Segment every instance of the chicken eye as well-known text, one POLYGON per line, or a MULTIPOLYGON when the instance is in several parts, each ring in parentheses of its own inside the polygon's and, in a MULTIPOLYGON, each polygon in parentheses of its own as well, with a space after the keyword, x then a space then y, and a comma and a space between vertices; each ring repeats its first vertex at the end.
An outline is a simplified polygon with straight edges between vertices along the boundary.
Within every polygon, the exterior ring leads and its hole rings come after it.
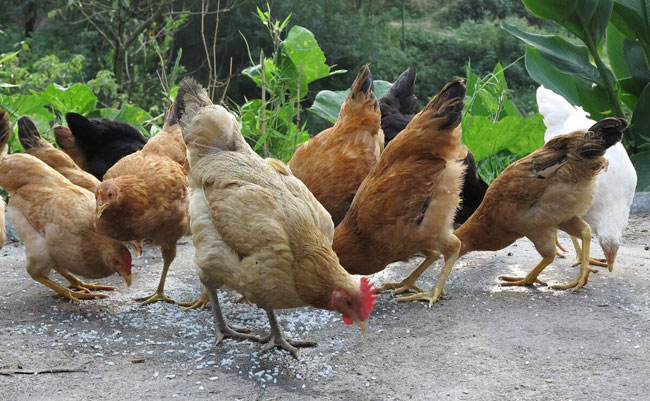
POLYGON ((110 199, 113 197, 113 193, 111 192, 109 192, 107 196, 108 196, 109 200, 110 199))
POLYGON ((352 307, 352 303, 348 298, 346 301, 346 305, 350 307, 352 307))

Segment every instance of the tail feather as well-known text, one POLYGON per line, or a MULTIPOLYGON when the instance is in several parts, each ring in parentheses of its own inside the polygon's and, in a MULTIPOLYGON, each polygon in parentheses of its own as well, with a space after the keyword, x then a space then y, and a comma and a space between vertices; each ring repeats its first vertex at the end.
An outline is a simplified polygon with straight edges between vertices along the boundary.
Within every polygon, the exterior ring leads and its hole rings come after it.
POLYGON ((418 107, 417 98, 414 94, 414 89, 416 77, 416 69, 412 67, 402 73, 394 83, 389 90, 379 101, 381 113, 381 127, 384 132, 385 138, 385 144, 387 144, 405 128, 417 112, 418 107))
POLYGON ((220 151, 254 152, 246 142, 240 132, 241 128, 239 123, 234 116, 223 107, 212 103, 203 87, 193 79, 187 79, 183 81, 175 100, 174 113, 179 120, 185 142, 190 150, 190 164, 192 159, 200 158, 209 153, 220 151))
POLYGON ((27 117, 21 117, 18 121, 18 133, 20 142, 24 149, 28 150, 33 148, 48 147, 52 146, 48 142, 42 139, 36 126, 32 120, 27 117))
POLYGON ((465 81, 461 79, 457 79, 446 84, 440 91, 411 122, 409 126, 417 120, 419 122, 424 119, 436 120, 438 130, 445 130, 456 127, 460 124, 462 117, 462 111, 464 107, 464 101, 466 90, 465 81), (438 122, 439 118, 444 118, 444 120, 438 122))
POLYGON ((172 109, 175 118, 180 119, 179 121, 182 128, 184 128, 189 124, 199 111, 203 107, 213 104, 204 88, 195 80, 191 78, 188 78, 183 81, 179 90, 172 109))
POLYGON ((361 67, 361 69, 351 87, 351 94, 353 99, 359 94, 369 94, 374 97, 374 82, 368 64, 361 67))
POLYGON ((621 118, 606 118, 599 121, 589 128, 588 133, 585 137, 585 141, 580 147, 580 154, 588 158, 603 156, 606 150, 610 147, 621 141, 623 133, 627 128, 628 124, 626 120, 621 118))
POLYGON ((81 169, 86 170, 87 164, 87 156, 84 150, 80 147, 78 145, 72 132, 68 127, 62 126, 56 126, 53 128, 55 140, 58 145, 81 169))
POLYGON ((8 142, 10 138, 11 134, 11 128, 9 114, 4 110, 0 109, 0 157, 8 153, 8 142))
POLYGON ((389 97, 393 98, 398 102, 394 106, 403 114, 416 114, 418 106, 417 102, 417 98, 414 94, 414 90, 416 78, 416 69, 412 67, 404 71, 393 84, 387 93, 382 99, 389 97))
MULTIPOLYGON (((9 114, 4 110, 0 109, 0 165, 2 160, 2 159, 8 150, 8 143, 11 131, 10 128, 10 123, 9 114)), ((5 212, 5 205, 4 198, 0 195, 0 249, 4 246, 6 239, 5 212)))

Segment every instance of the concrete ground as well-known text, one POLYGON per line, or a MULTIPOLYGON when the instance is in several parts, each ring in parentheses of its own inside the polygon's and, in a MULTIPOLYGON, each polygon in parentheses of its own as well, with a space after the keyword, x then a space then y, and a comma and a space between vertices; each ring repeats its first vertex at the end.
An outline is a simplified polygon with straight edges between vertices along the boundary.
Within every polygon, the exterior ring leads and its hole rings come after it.
MULTIPOLYGON (((445 287, 449 295, 431 309, 420 303, 398 304, 388 293, 381 296, 371 316, 369 331, 362 336, 357 328, 345 326, 336 314, 307 308, 280 312, 280 320, 289 335, 319 341, 319 347, 301 350, 298 361, 280 350, 262 353, 260 344, 227 340, 215 347, 211 311, 182 312, 177 305, 159 304, 143 307, 130 299, 154 291, 162 265, 158 249, 149 248, 135 263, 134 285, 127 289, 117 275, 102 281, 120 287, 107 298, 74 304, 52 297, 52 291, 30 279, 25 270, 24 246, 10 243, 0 250, 0 398, 6 400, 165 400, 169 399, 258 400, 647 400, 650 392, 650 256, 649 215, 632 216, 613 274, 604 269, 591 276, 587 287, 575 293, 541 288, 500 288, 498 274, 524 275, 540 258, 525 238, 503 251, 468 254, 460 260, 445 287), (60 367, 61 373, 46 372, 60 367)), ((192 260, 193 248, 189 237, 184 239, 167 281, 167 294, 177 300, 188 300, 199 295, 201 288, 192 260)), ((265 314, 256 308, 233 303, 238 294, 228 291, 222 293, 222 307, 229 322, 261 332, 268 330, 265 314)), ((579 270, 570 267, 571 259, 557 259, 540 277, 550 283, 570 282, 579 270)), ((401 279, 422 259, 417 258, 407 263, 396 263, 373 278, 379 283, 401 279)), ((433 285, 440 267, 438 262, 419 280, 425 288, 433 285)), ((602 255, 597 243, 593 245, 594 256, 602 255)), ((567 237, 560 237, 564 245, 571 244, 567 237)))

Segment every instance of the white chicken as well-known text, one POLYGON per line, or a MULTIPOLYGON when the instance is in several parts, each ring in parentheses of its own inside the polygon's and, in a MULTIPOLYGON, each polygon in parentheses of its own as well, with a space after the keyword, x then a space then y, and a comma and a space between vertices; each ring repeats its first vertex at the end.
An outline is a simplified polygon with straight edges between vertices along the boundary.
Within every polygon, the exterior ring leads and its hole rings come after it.
MULTIPOLYGON (((608 149, 604 156, 609 162, 608 168, 598 175, 596 188, 591 206, 582 218, 591 226, 593 232, 597 235, 601 247, 604 253, 605 259, 590 259, 590 263, 602 266, 606 266, 612 271, 623 233, 628 223, 630 208, 634 196, 637 180, 636 172, 623 145, 620 142, 608 149)), ((587 129, 596 122, 588 118, 589 114, 580 107, 574 107, 566 99, 541 85, 537 90, 536 97, 540 114, 544 117, 544 122, 547 128, 544 138, 545 142, 556 136, 581 129, 587 129)), ((579 246, 576 239, 572 238, 577 254, 580 255, 579 246)))

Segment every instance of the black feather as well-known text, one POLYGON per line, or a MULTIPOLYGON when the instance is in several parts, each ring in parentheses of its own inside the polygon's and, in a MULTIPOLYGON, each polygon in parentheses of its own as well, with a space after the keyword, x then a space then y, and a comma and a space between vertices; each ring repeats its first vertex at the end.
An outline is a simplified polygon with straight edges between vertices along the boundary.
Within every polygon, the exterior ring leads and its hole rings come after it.
POLYGON ((124 122, 105 119, 88 119, 78 113, 67 113, 66 118, 69 127, 75 139, 76 144, 85 152, 88 162, 87 167, 89 172, 101 180, 108 169, 125 156, 140 150, 146 144, 147 140, 136 128, 124 122))
POLYGON ((18 130, 19 138, 21 144, 25 150, 33 148, 37 148, 42 146, 41 137, 36 126, 35 125, 32 120, 27 117, 22 117, 17 121, 18 126, 18 130))

